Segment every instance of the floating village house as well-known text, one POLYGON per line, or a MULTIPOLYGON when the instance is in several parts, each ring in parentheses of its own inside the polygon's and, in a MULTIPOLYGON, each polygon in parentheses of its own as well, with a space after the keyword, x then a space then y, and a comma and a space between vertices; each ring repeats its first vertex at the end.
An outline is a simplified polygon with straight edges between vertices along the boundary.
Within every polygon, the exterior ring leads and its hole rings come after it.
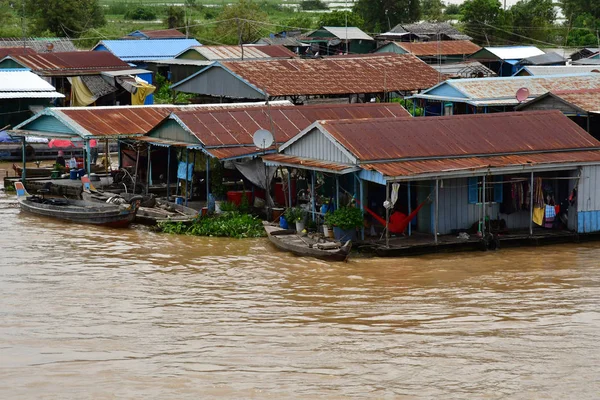
POLYGON ((0 114, 0 130, 8 125, 14 126, 30 117, 33 113, 50 105, 52 101, 65 97, 60 93, 49 83, 37 75, 27 70, 21 69, 0 69, 0 108, 2 111, 0 114))
POLYGON ((515 107, 524 102, 529 101, 548 92, 578 89, 600 89, 600 74, 591 73, 587 74, 509 77, 448 80, 411 97, 419 106, 424 107, 426 116, 458 114, 487 113, 513 111, 515 107), (520 90, 520 96, 516 95, 520 90))
POLYGON ((512 76, 520 69, 521 63, 524 59, 536 56, 542 56, 546 53, 534 46, 498 46, 496 47, 486 47, 471 55, 469 59, 480 62, 498 74, 498 76, 512 76))
POLYGON ((375 39, 356 27, 330 27, 324 26, 307 34, 301 38, 302 42, 311 44, 311 49, 312 54, 318 54, 322 56, 340 54, 364 54, 372 52, 376 47, 376 43, 375 39))
POLYGON ((481 47, 468 40, 449 40, 445 41, 415 42, 389 42, 383 45, 376 50, 377 53, 390 53, 405 54, 409 53, 414 55, 429 64, 444 63, 452 63, 464 61, 466 57, 480 50, 481 47))
POLYGON ((245 45, 243 46, 195 46, 185 50, 172 59, 162 59, 147 62, 148 68, 155 73, 159 73, 171 82, 178 82, 192 75, 210 65, 215 61, 223 61, 261 59, 286 59, 295 58, 296 54, 287 49, 286 47, 278 45, 267 45, 263 46, 253 45, 245 45))
POLYGON ((393 93, 404 94, 428 88, 438 83, 440 77, 438 72, 411 54, 374 54, 376 55, 353 57, 349 56, 320 59, 258 60, 216 62, 186 79, 175 84, 171 87, 178 91, 196 94, 212 100, 246 100, 268 98, 272 100, 288 99, 297 104, 307 103, 329 99, 340 102, 368 102, 375 98, 386 99, 393 93))
POLYGON ((588 65, 570 65, 548 66, 532 65, 523 67, 513 76, 532 76, 555 75, 580 74, 588 74, 594 72, 600 72, 600 68, 598 66, 588 65))
POLYGON ((420 23, 408 24, 398 24, 389 31, 375 37, 379 41, 397 41, 406 42, 425 41, 468 40, 473 40, 470 36, 464 34, 459 31, 450 24, 446 22, 429 22, 425 21, 420 23))
POLYGON ((600 88, 596 89, 559 90, 546 93, 532 100, 517 106, 516 110, 524 111, 543 110, 559 110, 575 122, 593 136, 600 139, 600 88))
MULTIPOLYGON (((130 94, 131 90, 127 90, 135 87, 135 76, 151 80, 151 72, 142 70, 132 70, 129 65, 110 53, 106 52, 77 51, 73 52, 31 53, 23 54, 10 54, 0 60, 0 69, 25 68, 50 81, 64 97, 55 105, 72 106, 131 104, 135 97, 130 94)), ((147 104, 151 104, 151 97, 147 104)))
POLYGON ((416 243, 400 238, 392 239, 382 253, 387 255, 404 254, 407 247, 426 243, 442 245, 448 242, 469 245, 468 235, 457 240, 458 232, 467 232, 471 235, 491 235, 507 243, 511 240, 526 240, 538 234, 543 226, 549 227, 546 233, 571 235, 566 229, 587 233, 600 231, 600 201, 594 200, 600 184, 600 143, 558 111, 535 111, 498 114, 399 119, 318 121, 279 148, 279 153, 262 156, 268 165, 301 169, 338 177, 338 185, 357 199, 361 205, 380 215, 386 215, 382 203, 395 192, 397 199, 396 208, 407 214, 422 206, 409 232, 415 235, 416 243))

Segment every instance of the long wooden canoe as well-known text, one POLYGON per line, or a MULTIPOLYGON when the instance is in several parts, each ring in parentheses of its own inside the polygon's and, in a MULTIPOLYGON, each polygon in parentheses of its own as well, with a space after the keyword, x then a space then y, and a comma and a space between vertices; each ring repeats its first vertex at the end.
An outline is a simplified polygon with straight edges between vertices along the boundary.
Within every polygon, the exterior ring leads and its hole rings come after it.
POLYGON ((347 241, 345 244, 336 246, 333 242, 318 243, 310 239, 299 236, 294 230, 284 230, 277 226, 264 224, 264 227, 270 241, 278 248, 282 250, 287 251, 299 256, 307 256, 329 261, 346 261, 349 256, 352 245, 351 241, 347 241))

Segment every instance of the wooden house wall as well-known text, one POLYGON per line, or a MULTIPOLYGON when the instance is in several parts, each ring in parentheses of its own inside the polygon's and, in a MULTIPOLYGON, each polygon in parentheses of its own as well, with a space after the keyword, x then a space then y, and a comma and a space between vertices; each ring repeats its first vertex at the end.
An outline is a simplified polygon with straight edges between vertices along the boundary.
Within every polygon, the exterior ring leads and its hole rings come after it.
POLYGON ((523 108, 523 111, 544 110, 559 110, 566 114, 577 114, 578 110, 566 103, 556 98, 551 96, 547 96, 546 98, 534 102, 527 106, 523 108))
POLYGON ((192 93, 214 96, 222 96, 230 98, 251 99, 264 99, 264 95, 251 87, 251 86, 224 69, 219 67, 213 67, 178 86, 176 90, 181 92, 192 93))
POLYGON ((196 137, 191 135, 180 126, 175 120, 169 119, 159 126, 152 131, 149 136, 157 138, 179 142, 189 143, 194 144, 200 144, 200 141, 196 137))

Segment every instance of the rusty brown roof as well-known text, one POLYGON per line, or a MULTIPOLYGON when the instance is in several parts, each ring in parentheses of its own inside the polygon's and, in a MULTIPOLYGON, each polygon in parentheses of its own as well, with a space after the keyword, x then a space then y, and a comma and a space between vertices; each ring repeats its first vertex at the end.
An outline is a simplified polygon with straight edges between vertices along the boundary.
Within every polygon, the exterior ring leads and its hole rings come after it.
POLYGON ((558 110, 524 112, 408 118, 397 119, 320 121, 321 126, 362 163, 377 160, 399 160, 409 158, 444 158, 524 152, 562 151, 570 149, 591 148, 600 147, 600 143, 558 110))
POLYGON ((141 33, 150 39, 168 39, 172 38, 176 39, 181 38, 186 38, 186 35, 176 29, 164 29, 162 30, 140 30, 141 33))
POLYGON ((103 71, 123 70, 132 68, 127 63, 121 60, 109 52, 91 51, 78 51, 74 52, 52 53, 18 54, 10 55, 14 60, 24 65, 28 68, 43 75, 73 75, 96 74, 103 71))
POLYGON ((29 54, 27 55, 36 54, 36 51, 30 48, 26 47, 27 48, 19 47, 8 47, 4 48, 0 47, 0 60, 6 57, 7 56, 29 54))
POLYGON ((335 120, 344 119, 344 120, 367 119, 371 121, 378 118, 392 119, 400 117, 410 117, 409 113, 397 103, 378 103, 376 104, 346 104, 324 105, 309 105, 293 107, 272 107, 270 111, 267 107, 262 107, 249 109, 180 111, 175 112, 176 118, 206 146, 248 145, 253 143, 253 135, 259 128, 271 130, 271 118, 273 123, 274 136, 277 143, 282 143, 290 139, 319 119, 335 120))
POLYGON ((448 41, 418 42, 393 42, 398 46, 411 53, 417 56, 449 55, 469 55, 479 51, 481 47, 468 40, 450 40, 448 41))
POLYGON ((67 123, 83 136, 126 136, 146 134, 156 125, 171 113, 176 111, 209 110, 261 107, 265 103, 251 103, 213 104, 201 105, 187 105, 183 106, 167 105, 139 106, 78 107, 64 108, 47 108, 40 115, 54 115, 67 123))
POLYGON ((428 88, 438 83, 439 73, 412 54, 393 54, 386 53, 369 57, 353 57, 317 59, 266 60, 236 61, 221 62, 221 65, 247 82, 262 90, 266 90, 270 96, 321 95, 336 95, 359 93, 374 93, 388 91, 409 91, 428 88))
POLYGON ((292 166, 292 167, 308 169, 325 170, 339 173, 351 170, 355 170, 356 166, 344 164, 311 159, 299 157, 279 153, 277 154, 268 154, 261 157, 264 161, 283 165, 292 166))
POLYGON ((387 177, 407 177, 428 174, 436 174, 467 171, 486 170, 490 168, 498 168, 516 166, 524 166, 533 167, 545 164, 588 163, 600 163, 600 150, 591 150, 589 151, 574 151, 502 156, 458 158, 426 160, 404 161, 385 163, 362 164, 361 168, 376 171, 387 177))
POLYGON ((587 112, 600 112, 600 89, 591 89, 587 90, 583 89, 584 90, 578 90, 556 91, 550 93, 577 107, 587 112))

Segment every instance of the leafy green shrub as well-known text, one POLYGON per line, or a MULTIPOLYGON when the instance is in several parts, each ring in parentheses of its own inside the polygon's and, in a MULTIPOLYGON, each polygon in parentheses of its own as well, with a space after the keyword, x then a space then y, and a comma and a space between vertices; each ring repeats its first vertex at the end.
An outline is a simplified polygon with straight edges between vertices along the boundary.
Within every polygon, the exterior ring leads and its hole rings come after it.
POLYGON ((220 210, 225 213, 228 212, 234 212, 238 211, 238 207, 235 203, 227 201, 220 203, 220 210))
POLYGON ((353 207, 343 207, 336 209, 333 213, 329 213, 325 215, 325 221, 328 226, 336 226, 344 230, 348 230, 360 227, 363 225, 363 212, 359 208, 353 207))
POLYGON ((155 20, 157 17, 156 11, 151 8, 147 7, 138 6, 127 11, 124 16, 125 19, 136 20, 141 20, 148 21, 155 20))
POLYGON ((248 198, 245 191, 244 191, 242 195, 241 201, 240 204, 238 208, 241 213, 249 213, 250 209, 250 206, 248 198))
POLYGON ((178 222, 163 222, 159 223, 159 230, 165 233, 180 234, 199 236, 224 237, 241 238, 253 238, 266 236, 262 222, 257 218, 248 214, 242 214, 235 211, 231 211, 224 214, 206 217, 197 218, 193 223, 189 224, 178 222))
POLYGON ((303 220, 305 215, 305 211, 302 208, 298 207, 291 207, 286 210, 284 214, 286 220, 290 223, 298 222, 303 220))

